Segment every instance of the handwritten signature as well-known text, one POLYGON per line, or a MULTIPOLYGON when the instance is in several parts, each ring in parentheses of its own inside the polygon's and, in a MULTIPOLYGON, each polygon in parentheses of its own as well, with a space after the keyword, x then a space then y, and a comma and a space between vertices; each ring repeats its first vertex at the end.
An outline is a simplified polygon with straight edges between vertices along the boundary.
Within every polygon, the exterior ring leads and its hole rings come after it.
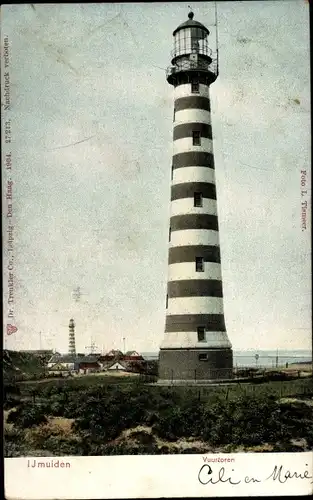
MULTIPOLYGON (((269 480, 276 481, 280 483, 286 483, 290 479, 298 479, 303 480, 308 479, 312 479, 312 475, 309 475, 308 469, 302 472, 294 471, 292 472, 286 469, 281 465, 280 466, 276 465, 270 475, 265 478, 259 478, 246 476, 243 478, 237 477, 234 469, 231 470, 232 474, 226 472, 225 467, 221 467, 215 474, 210 465, 206 464, 200 468, 198 475, 198 479, 201 484, 205 485, 209 484, 226 483, 233 485, 237 485, 241 483, 260 483, 263 481, 269 480)), ((307 463, 305 467, 309 467, 307 463)))

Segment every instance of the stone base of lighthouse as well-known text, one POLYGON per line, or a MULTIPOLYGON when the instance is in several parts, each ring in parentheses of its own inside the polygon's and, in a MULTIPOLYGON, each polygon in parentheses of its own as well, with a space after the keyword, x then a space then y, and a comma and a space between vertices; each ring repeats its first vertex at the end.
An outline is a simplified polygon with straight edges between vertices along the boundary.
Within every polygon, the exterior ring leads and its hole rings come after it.
POLYGON ((179 348, 181 349, 161 349, 159 355, 159 382, 165 382, 192 381, 197 382, 201 381, 224 380, 233 378, 233 354, 231 348, 187 349, 179 348))

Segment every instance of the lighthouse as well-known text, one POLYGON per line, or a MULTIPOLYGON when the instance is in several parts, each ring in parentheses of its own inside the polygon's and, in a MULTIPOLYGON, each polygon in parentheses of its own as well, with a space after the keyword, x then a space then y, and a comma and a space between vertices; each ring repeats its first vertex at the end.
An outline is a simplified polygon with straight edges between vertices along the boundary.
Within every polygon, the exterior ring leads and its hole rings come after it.
POLYGON ((68 350, 70 355, 74 356, 76 355, 75 336, 75 324, 73 319, 70 319, 69 324, 69 346, 68 350))
POLYGON ((173 153, 171 171, 171 195, 169 233, 168 273, 165 332, 159 355, 159 382, 200 381, 232 378, 233 362, 232 347, 226 331, 223 303, 223 293, 214 158, 209 88, 218 76, 218 61, 213 58, 211 50, 208 45, 209 30, 199 22, 194 20, 194 14, 190 11, 187 21, 178 26, 173 33, 174 41, 171 64, 166 73, 167 80, 174 90, 173 143, 173 153))

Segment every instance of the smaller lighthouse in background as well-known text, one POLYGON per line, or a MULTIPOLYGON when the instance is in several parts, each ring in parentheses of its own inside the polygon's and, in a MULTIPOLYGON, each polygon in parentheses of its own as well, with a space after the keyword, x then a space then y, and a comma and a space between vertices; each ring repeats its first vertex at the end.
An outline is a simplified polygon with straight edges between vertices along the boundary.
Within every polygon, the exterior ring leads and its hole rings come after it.
POLYGON ((73 319, 70 319, 69 326, 69 348, 68 350, 69 354, 74 356, 76 355, 75 336, 75 324, 73 319))

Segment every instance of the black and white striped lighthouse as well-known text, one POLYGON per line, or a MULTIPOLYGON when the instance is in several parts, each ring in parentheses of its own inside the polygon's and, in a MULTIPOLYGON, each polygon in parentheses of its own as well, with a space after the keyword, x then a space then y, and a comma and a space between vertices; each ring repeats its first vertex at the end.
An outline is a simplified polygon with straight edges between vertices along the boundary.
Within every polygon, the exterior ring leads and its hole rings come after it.
POLYGON ((75 324, 73 319, 70 319, 69 326, 69 344, 68 353, 73 356, 77 355, 76 354, 75 337, 75 324))
POLYGON ((166 320, 165 333, 159 356, 159 381, 231 379, 233 362, 232 348, 226 332, 223 305, 223 294, 214 163, 209 90, 210 85, 216 80, 218 72, 217 59, 213 60, 212 53, 208 46, 207 38, 210 32, 205 26, 193 19, 194 15, 190 11, 187 21, 183 23, 173 32, 174 42, 171 65, 167 71, 167 80, 174 88, 173 152, 171 182, 171 209, 169 234, 168 279, 166 305, 166 320))

